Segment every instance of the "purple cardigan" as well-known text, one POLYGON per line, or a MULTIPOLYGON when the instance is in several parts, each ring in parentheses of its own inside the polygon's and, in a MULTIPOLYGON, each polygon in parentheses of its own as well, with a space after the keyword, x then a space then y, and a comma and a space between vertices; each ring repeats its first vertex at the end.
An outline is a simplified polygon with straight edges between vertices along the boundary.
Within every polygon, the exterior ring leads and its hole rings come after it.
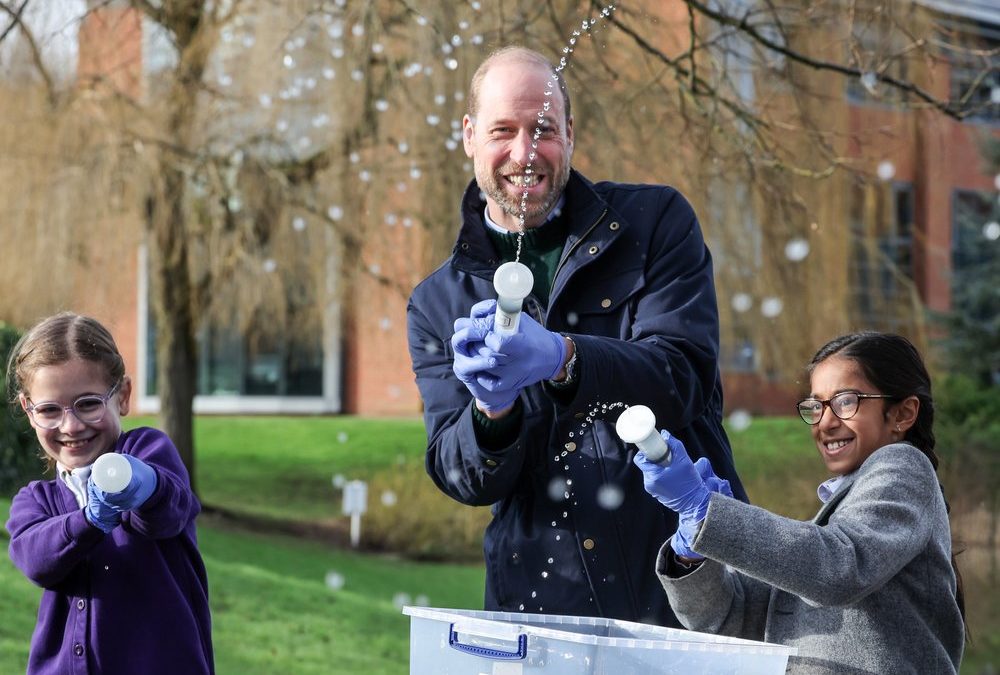
POLYGON ((6 527, 10 534, 9 554, 14 564, 34 583, 44 588, 32 641, 27 672, 31 675, 103 674, 194 675, 214 672, 206 571, 196 543, 195 519, 201 507, 191 488, 188 474, 172 441, 157 429, 141 428, 121 434, 113 451, 136 456, 154 468, 158 477, 156 490, 140 510, 125 513, 122 524, 107 535, 87 522, 70 489, 58 480, 34 481, 15 494, 6 527))

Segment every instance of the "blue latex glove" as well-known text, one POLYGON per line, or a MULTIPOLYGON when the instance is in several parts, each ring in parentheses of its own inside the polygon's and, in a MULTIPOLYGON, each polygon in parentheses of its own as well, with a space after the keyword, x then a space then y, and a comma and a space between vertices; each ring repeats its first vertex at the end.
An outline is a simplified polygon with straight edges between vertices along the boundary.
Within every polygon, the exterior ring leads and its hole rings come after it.
POLYGON ((120 511, 127 511, 140 508, 152 494, 155 490, 157 483, 157 475, 153 468, 133 455, 122 454, 129 463, 132 470, 132 476, 130 482, 122 491, 114 493, 106 492, 95 487, 102 501, 112 507, 120 511))
POLYGON ((496 354, 486 346, 484 340, 493 326, 494 317, 489 307, 495 307, 495 301, 482 301, 473 307, 470 317, 457 319, 454 324, 455 331, 451 340, 454 353, 453 370, 456 376, 466 387, 479 403, 480 407, 488 412, 499 412, 508 408, 516 401, 520 390, 500 387, 496 378, 486 372, 490 368, 496 365, 496 354))
POLYGON ((642 451, 637 452, 633 461, 643 472, 643 480, 646 491, 667 507, 676 512, 682 517, 687 516, 695 518, 696 522, 703 519, 708 507, 710 492, 703 477, 688 455, 681 441, 664 430, 660 434, 671 453, 671 462, 666 466, 648 461, 642 451))
MULTIPOLYGON (((546 329, 526 313, 522 313, 516 334, 505 335, 491 331, 485 338, 485 345, 495 353, 494 357, 495 365, 488 368, 488 374, 494 378, 498 389, 520 389, 554 377, 562 370, 566 356, 566 347, 565 338, 560 334, 546 329)), ((495 308, 496 302, 490 300, 491 305, 495 308)))
MULTIPOLYGON (((677 555, 690 559, 703 559, 703 557, 692 549, 693 542, 696 537, 702 518, 698 518, 696 514, 683 514, 679 517, 678 530, 671 539, 671 547, 677 555)), ((718 478, 715 474, 708 459, 703 457, 697 460, 694 465, 709 491, 719 493, 729 497, 734 497, 728 480, 718 478)))
POLYGON ((109 533, 122 522, 121 511, 104 502, 101 496, 104 492, 98 488, 91 477, 87 483, 88 502, 84 509, 85 517, 89 523, 100 529, 105 533, 109 533))

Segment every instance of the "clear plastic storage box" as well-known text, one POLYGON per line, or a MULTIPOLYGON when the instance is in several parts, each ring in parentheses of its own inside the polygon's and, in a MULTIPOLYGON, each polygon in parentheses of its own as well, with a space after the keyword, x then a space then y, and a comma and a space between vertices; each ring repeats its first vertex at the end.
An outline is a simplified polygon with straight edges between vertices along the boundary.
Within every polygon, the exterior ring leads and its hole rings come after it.
POLYGON ((795 648, 727 637, 603 618, 412 607, 403 607, 403 613, 411 617, 410 644, 410 675, 518 675, 538 673, 549 675, 646 675, 671 673, 725 675, 777 675, 785 672, 788 657, 797 653, 795 648))

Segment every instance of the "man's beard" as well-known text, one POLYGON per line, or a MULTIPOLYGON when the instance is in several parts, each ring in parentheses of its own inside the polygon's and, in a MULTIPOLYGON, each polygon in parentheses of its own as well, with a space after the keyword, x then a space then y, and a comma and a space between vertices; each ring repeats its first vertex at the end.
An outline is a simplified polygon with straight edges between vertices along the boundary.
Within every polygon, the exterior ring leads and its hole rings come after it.
POLYGON ((535 173, 544 173, 548 178, 549 188, 538 200, 533 201, 529 198, 522 209, 522 189, 513 195, 505 189, 507 182, 503 175, 523 173, 523 168, 517 166, 506 165, 490 173, 485 173, 484 180, 480 180, 479 172, 477 172, 477 182, 482 190, 498 205, 505 214, 515 218, 520 218, 523 212, 526 221, 546 215, 556 203, 568 182, 569 174, 568 164, 554 170, 540 171, 538 165, 531 165, 535 173))

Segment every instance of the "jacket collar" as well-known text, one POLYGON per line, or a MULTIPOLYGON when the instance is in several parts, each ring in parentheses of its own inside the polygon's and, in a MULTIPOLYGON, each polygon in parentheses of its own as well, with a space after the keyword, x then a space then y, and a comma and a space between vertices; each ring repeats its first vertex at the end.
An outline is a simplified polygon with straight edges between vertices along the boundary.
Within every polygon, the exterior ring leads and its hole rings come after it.
MULTIPOLYGON (((461 207, 462 225, 453 252, 455 258, 470 258, 478 262, 495 267, 499 261, 498 254, 484 229, 483 212, 487 202, 474 178, 469 184, 463 196, 461 207)), ((568 241, 573 244, 586 234, 596 218, 608 208, 606 202, 597 194, 592 183, 576 170, 572 168, 565 192, 564 215, 567 219, 568 229, 568 241)))

